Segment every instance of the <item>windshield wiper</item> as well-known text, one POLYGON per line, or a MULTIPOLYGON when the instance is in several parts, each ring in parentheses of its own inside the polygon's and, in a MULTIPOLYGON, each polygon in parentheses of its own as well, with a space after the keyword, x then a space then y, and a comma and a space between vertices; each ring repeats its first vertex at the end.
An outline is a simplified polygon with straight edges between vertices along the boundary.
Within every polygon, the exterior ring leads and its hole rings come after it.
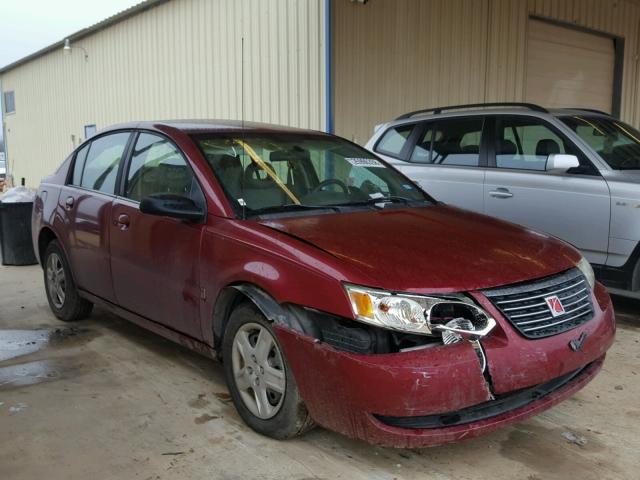
POLYGON ((332 205, 316 205, 294 204, 286 204, 282 205, 279 205, 250 210, 248 213, 251 216, 256 216, 273 213, 282 213, 292 211, 319 210, 331 210, 337 212, 341 212, 342 210, 340 206, 332 205))
POLYGON ((364 201, 352 202, 338 205, 346 207, 349 206, 377 205, 379 204, 394 203, 402 203, 406 205, 410 205, 416 203, 425 203, 430 202, 426 199, 409 199, 404 197, 398 196, 383 196, 385 197, 370 198, 364 201))

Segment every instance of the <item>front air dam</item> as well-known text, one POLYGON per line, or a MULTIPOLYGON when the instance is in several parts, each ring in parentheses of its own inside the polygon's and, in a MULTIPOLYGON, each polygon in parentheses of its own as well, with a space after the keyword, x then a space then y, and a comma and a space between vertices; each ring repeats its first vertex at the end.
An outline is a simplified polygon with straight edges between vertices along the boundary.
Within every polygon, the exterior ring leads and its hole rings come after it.
POLYGON ((276 326, 275 331, 284 350, 302 397, 312 417, 318 424, 347 436, 383 446, 409 448, 439 445, 481 435, 532 416, 553 406, 579 390, 595 376, 602 366, 604 355, 593 362, 568 383, 536 400, 507 412, 475 422, 441 428, 418 429, 394 427, 383 423, 374 416, 395 417, 415 417, 450 413, 489 401, 492 397, 473 347, 467 342, 415 351, 391 354, 361 355, 339 351, 328 345, 282 326, 276 326))

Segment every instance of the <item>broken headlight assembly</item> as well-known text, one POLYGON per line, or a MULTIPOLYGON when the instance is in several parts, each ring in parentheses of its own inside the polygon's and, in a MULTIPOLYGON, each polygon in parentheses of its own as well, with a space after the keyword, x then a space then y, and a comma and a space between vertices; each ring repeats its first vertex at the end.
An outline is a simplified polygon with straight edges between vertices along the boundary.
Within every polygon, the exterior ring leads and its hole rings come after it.
POLYGON ((464 340, 476 341, 489 334, 496 324, 496 320, 470 299, 461 295, 447 295, 441 297, 394 293, 352 285, 345 284, 345 289, 350 301, 354 315, 358 321, 384 328, 413 334, 433 336, 440 335, 444 344, 455 343, 464 340))

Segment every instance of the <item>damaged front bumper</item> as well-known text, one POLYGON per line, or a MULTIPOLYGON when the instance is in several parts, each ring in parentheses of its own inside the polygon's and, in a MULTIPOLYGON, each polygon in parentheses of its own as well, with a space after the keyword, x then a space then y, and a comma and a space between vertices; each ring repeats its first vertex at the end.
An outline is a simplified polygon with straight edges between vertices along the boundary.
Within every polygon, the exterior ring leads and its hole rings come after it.
POLYGON ((579 328, 543 339, 531 340, 521 338, 498 312, 493 311, 501 327, 501 333, 482 342, 489 362, 487 371, 483 372, 475 349, 470 342, 432 346, 422 349, 390 354, 359 354, 340 351, 309 336, 280 325, 276 330, 301 394, 313 419, 322 426, 349 436, 379 445, 408 448, 438 445, 477 436, 526 418, 549 408, 573 394, 589 382, 601 368, 605 353, 613 341, 615 327, 610 299, 602 286, 597 285, 594 294, 595 316, 579 328), (587 337, 579 351, 571 351, 568 342, 584 333, 587 337))

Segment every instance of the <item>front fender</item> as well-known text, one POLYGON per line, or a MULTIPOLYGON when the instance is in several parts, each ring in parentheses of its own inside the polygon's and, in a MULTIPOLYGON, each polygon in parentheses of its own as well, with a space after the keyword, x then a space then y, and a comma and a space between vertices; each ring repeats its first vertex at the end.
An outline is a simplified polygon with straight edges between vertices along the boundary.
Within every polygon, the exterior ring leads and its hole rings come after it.
POLYGON ((347 277, 346 273, 340 270, 340 261, 310 245, 303 244, 285 236, 271 235, 247 227, 243 222, 210 216, 207 229, 204 235, 200 263, 200 281, 205 298, 201 303, 202 335, 205 342, 214 347, 223 331, 224 323, 238 295, 248 298, 256 304, 269 320, 276 322, 291 322, 289 313, 284 312, 287 304, 302 305, 346 318, 354 316, 342 284, 347 277))

